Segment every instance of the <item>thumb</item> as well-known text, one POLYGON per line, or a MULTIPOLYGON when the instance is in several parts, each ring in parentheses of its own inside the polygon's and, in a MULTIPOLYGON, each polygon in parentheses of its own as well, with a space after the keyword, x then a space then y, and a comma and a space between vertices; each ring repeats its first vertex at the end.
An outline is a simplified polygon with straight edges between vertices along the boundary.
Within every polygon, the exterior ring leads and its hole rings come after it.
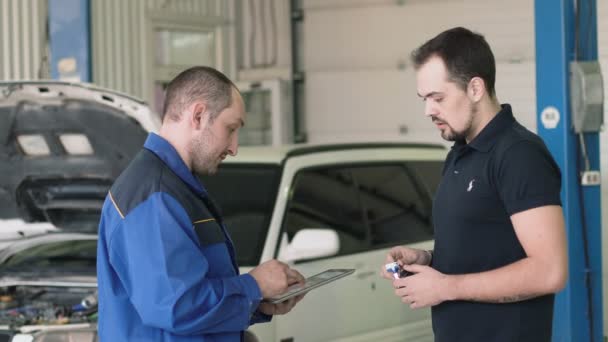
POLYGON ((424 271, 430 268, 431 267, 417 264, 411 264, 409 265, 403 265, 402 268, 407 271, 413 273, 419 273, 424 271))

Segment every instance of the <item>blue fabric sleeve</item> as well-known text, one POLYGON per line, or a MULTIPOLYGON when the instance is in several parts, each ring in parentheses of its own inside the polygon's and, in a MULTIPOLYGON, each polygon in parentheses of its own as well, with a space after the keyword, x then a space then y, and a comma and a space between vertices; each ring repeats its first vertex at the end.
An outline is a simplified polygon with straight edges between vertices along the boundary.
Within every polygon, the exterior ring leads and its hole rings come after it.
POLYGON ((192 228, 192 223, 186 212, 174 198, 165 193, 155 193, 131 212, 112 233, 111 239, 108 243, 111 263, 144 324, 160 328, 175 334, 186 335, 241 331, 246 329, 250 324, 251 313, 258 305, 261 298, 259 287, 253 278, 248 274, 223 278, 208 278, 209 264, 198 244, 192 228))

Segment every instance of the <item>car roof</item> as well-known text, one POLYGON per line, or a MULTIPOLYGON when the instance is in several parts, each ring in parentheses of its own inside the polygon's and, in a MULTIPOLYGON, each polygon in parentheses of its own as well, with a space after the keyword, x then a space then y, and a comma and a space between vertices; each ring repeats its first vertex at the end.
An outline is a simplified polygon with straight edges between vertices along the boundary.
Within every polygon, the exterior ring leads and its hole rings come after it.
POLYGON ((440 144, 424 143, 378 142, 372 142, 368 143, 352 143, 330 144, 302 144, 275 146, 247 146, 239 147, 237 156, 227 158, 224 163, 244 163, 281 164, 287 159, 293 157, 325 152, 382 149, 417 149, 444 150, 445 146, 440 144))

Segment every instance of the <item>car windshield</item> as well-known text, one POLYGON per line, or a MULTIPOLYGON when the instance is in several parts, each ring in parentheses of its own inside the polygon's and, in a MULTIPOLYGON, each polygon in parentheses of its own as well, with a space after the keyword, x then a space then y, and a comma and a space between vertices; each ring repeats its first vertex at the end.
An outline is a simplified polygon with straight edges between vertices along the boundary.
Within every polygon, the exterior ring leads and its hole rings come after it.
POLYGON ((14 254, 5 261, 2 266, 5 270, 51 269, 79 269, 77 270, 87 269, 94 270, 96 265, 96 251, 97 239, 89 240, 72 240, 46 243, 31 247, 14 254))
POLYGON ((277 165, 263 164, 223 164, 214 176, 200 176, 201 180, 213 200, 220 208, 227 229, 235 246, 239 266, 254 266, 258 264, 262 253, 278 189, 281 168, 277 165))

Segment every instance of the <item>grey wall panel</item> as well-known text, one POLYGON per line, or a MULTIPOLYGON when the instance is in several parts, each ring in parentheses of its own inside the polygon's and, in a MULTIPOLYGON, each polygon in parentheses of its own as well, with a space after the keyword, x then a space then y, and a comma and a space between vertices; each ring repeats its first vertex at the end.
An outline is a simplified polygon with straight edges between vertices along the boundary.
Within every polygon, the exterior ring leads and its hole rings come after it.
POLYGON ((148 66, 153 58, 150 48, 150 42, 148 36, 149 25, 151 16, 160 14, 175 18, 182 16, 191 18, 196 17, 207 18, 212 17, 230 19, 232 15, 231 6, 232 0, 91 0, 92 54, 93 83, 108 88, 120 91, 151 101, 151 83, 153 79, 148 66))
MULTIPOLYGON (((598 43, 598 57, 601 67, 604 86, 604 121, 608 123, 608 106, 605 104, 608 99, 608 19, 608 2, 600 0, 597 1, 598 43)), ((601 180, 602 229, 602 246, 608 246, 608 130, 604 129, 600 134, 600 158, 601 180)), ((608 288, 608 248, 602 248, 602 278, 604 291, 608 288)), ((603 297, 603 305, 604 313, 603 317, 604 335, 608 335, 608 296, 605 291, 603 297)))
POLYGON ((0 0, 0 80, 37 79, 45 53, 46 39, 46 24, 47 0, 0 0))

